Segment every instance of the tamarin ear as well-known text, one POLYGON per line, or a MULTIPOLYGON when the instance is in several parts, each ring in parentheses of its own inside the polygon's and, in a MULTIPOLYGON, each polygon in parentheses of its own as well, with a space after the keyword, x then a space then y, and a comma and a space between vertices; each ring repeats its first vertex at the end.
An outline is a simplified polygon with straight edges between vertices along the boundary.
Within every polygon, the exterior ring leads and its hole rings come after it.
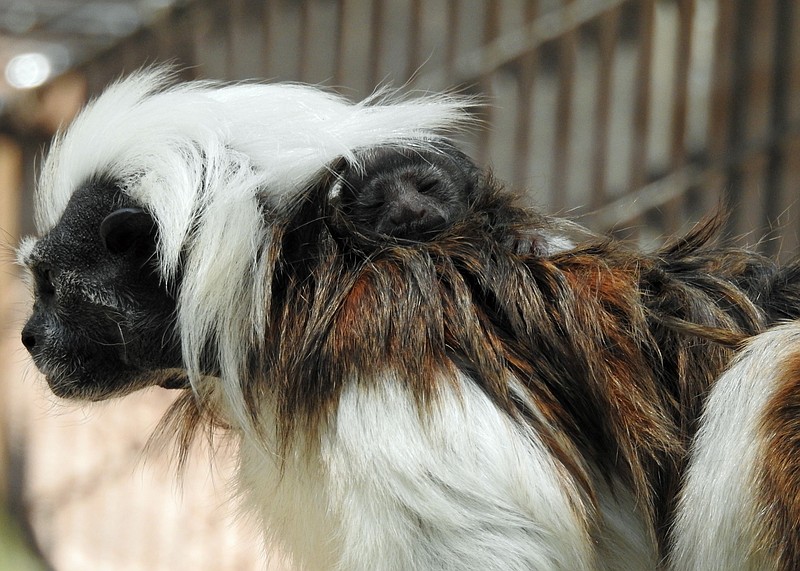
POLYGON ((154 249, 156 234, 156 223, 150 214, 141 208, 127 208, 116 209, 101 222, 99 230, 100 237, 106 249, 111 253, 117 255, 130 252, 141 253, 154 249))

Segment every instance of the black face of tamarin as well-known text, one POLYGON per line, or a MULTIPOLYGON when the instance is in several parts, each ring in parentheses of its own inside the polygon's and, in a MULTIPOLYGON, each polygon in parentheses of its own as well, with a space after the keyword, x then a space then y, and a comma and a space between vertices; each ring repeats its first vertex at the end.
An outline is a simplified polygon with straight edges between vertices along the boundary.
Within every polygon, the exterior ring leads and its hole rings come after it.
POLYGON ((152 384, 182 384, 182 373, 173 369, 181 366, 180 344, 176 330, 176 284, 168 286, 160 276, 156 256, 157 229, 152 217, 107 180, 87 183, 73 195, 59 222, 24 255, 23 262, 31 271, 35 296, 33 311, 22 332, 22 342, 31 354, 36 365, 45 375, 53 392, 60 397, 97 400, 127 393, 152 384))

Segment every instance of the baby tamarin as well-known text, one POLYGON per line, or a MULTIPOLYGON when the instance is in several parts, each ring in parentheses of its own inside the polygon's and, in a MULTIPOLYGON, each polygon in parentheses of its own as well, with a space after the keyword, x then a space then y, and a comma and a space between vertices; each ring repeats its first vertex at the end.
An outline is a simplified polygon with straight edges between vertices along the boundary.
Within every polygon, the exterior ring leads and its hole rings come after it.
MULTIPOLYGON (((482 193, 495 193, 496 184, 491 175, 449 141, 439 140, 417 148, 392 146, 367 149, 357 153, 357 163, 343 162, 333 169, 335 178, 328 196, 335 208, 333 223, 348 239, 357 236, 378 246, 393 242, 426 242, 435 239, 437 235, 463 223, 467 217, 476 215, 474 205, 482 193)), ((485 223, 501 241, 518 253, 550 254, 572 248, 577 241, 598 237, 588 230, 570 221, 547 216, 529 209, 522 221, 495 216, 493 212, 483 212, 485 223)))

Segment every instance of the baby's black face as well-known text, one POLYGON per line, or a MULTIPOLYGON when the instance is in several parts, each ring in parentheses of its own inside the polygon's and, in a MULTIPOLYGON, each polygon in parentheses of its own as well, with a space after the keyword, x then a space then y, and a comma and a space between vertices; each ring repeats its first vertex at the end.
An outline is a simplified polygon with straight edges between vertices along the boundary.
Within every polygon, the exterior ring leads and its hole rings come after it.
POLYGON ((359 233, 415 241, 423 241, 431 239, 465 215, 480 173, 468 157, 449 145, 443 145, 438 150, 385 147, 368 151, 363 158, 361 168, 346 167, 337 189, 343 214, 359 233))
POLYGON ((33 311, 22 332, 22 341, 55 394, 61 397, 94 400, 125 394, 149 385, 183 386, 185 378, 181 370, 181 350, 176 328, 176 305, 174 289, 165 285, 159 274, 156 253, 157 230, 152 217, 110 183, 96 181, 76 191, 56 226, 37 241, 23 261, 32 274, 35 297, 33 311))

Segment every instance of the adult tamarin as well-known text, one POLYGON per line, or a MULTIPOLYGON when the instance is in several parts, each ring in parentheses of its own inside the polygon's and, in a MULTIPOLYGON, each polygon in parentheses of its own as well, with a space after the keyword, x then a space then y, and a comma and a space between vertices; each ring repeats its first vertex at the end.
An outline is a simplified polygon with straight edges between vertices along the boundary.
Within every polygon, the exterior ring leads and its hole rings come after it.
MULTIPOLYGON (((206 83, 169 87, 162 73, 141 73, 110 88, 58 138, 45 162, 38 196, 39 237, 20 246, 20 261, 31 270, 36 293, 33 314, 21 334, 56 395, 100 400, 153 384, 191 386, 174 413, 190 433, 197 423, 216 421, 240 439, 240 487, 268 534, 291 554, 298 569, 655 569, 668 554, 676 567, 705 551, 740 550, 743 561, 761 568, 793 569, 800 555, 775 539, 789 533, 796 543, 796 521, 790 500, 771 492, 776 474, 754 464, 762 455, 778 456, 780 477, 792 484, 797 461, 791 456, 792 414, 771 414, 773 400, 795 398, 784 371, 755 370, 756 383, 775 387, 768 407, 754 407, 748 423, 774 422, 785 430, 755 432, 738 511, 751 519, 730 518, 699 546, 691 541, 707 496, 705 475, 718 468, 702 460, 703 451, 721 444, 711 426, 739 413, 730 410, 714 383, 745 339, 798 312, 796 266, 782 269, 760 255, 708 245, 715 232, 714 222, 650 255, 612 241, 588 239, 572 246, 554 223, 517 205, 513 197, 480 169, 468 169, 463 181, 442 165, 464 157, 441 142, 441 132, 464 119, 464 103, 446 97, 355 105, 316 90, 287 85, 214 86, 206 83), (466 204, 455 204, 442 218, 408 211, 385 227, 380 216, 357 217, 345 194, 367 191, 370 181, 398 167, 381 161, 382 148, 402 149, 419 170, 436 164, 446 184, 468 185, 466 204), (702 421, 696 460, 676 518, 689 443, 702 421), (790 435, 768 451, 774 435, 790 435), (706 394, 712 403, 700 421, 706 394)), ((786 348, 771 344, 770 361, 792 363, 797 326, 783 326, 765 334, 785 341, 786 348)), ((740 354, 740 363, 752 361, 752 348, 740 354)))

